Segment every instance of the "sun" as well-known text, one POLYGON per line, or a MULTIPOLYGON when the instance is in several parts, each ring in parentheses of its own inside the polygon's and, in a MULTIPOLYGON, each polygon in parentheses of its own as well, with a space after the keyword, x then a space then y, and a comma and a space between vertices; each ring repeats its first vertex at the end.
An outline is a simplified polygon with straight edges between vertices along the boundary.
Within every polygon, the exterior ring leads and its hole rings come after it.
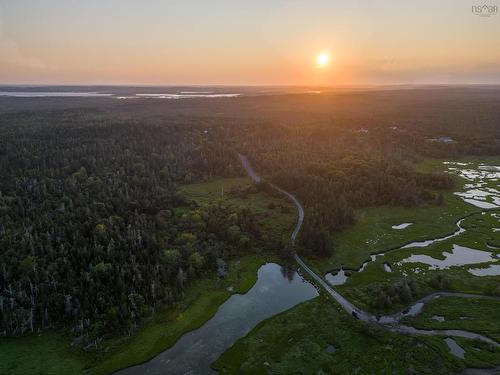
POLYGON ((328 54, 326 53, 321 53, 317 55, 316 61, 318 66, 320 67, 324 67, 328 65, 330 60, 330 58, 328 54))

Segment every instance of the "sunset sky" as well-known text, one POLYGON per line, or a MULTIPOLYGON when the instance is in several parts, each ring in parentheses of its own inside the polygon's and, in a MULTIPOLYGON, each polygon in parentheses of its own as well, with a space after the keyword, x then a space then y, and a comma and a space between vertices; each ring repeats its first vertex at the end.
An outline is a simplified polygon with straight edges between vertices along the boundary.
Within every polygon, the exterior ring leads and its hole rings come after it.
MULTIPOLYGON (((0 84, 151 84, 158 85, 191 84, 254 85, 348 85, 404 83, 500 83, 500 14, 483 17, 473 14, 471 5, 484 4, 473 0, 409 1, 370 0, 362 1, 308 0, 163 0, 0 0, 0 84), (318 66, 318 54, 327 54, 328 60, 324 66, 318 66)), ((500 1, 485 1, 500 7, 500 1)))

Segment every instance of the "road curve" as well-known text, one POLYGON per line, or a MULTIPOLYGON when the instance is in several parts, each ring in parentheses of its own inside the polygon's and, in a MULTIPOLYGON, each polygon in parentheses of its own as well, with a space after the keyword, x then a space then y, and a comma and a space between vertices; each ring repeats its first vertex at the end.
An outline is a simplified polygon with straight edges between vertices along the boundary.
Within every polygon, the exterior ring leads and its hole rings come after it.
MULTIPOLYGON (((306 264, 295 251, 294 258, 303 270, 313 279, 349 313, 356 318, 364 322, 376 324, 392 332, 403 334, 409 334, 427 336, 454 336, 480 340, 500 348, 500 344, 490 338, 477 333, 463 330, 424 330, 400 324, 401 319, 408 316, 415 316, 421 311, 426 302, 434 298, 445 296, 455 296, 467 298, 476 298, 500 300, 500 298, 474 294, 443 292, 433 293, 420 299, 402 311, 392 315, 378 317, 358 308, 330 286, 327 282, 306 265, 306 264)), ((298 213, 298 220, 290 238, 293 245, 304 221, 304 210, 299 200, 292 194, 273 184, 269 184, 276 190, 288 197, 296 206, 298 213)), ((255 183, 263 182, 261 178, 253 169, 247 157, 239 153, 237 154, 246 172, 255 183)))

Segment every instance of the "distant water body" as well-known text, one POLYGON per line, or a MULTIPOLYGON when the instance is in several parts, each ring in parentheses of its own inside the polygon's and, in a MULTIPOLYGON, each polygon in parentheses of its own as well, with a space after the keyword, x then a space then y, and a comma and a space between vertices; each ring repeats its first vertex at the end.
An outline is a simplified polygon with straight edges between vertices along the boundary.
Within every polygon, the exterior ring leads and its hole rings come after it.
POLYGON ((200 98, 208 98, 237 97, 241 95, 241 93, 199 93, 189 92, 191 93, 170 94, 166 93, 156 94, 135 94, 135 96, 127 97, 117 97, 122 99, 129 98, 136 98, 138 97, 143 98, 166 99, 177 99, 200 98))
POLYGON ((42 91, 38 92, 32 91, 23 92, 9 91, 0 91, 0 97, 34 98, 41 97, 109 97, 119 99, 178 99, 201 98, 229 98, 241 96, 241 93, 194 93, 194 92, 174 94, 166 93, 154 93, 126 95, 118 95, 111 93, 85 92, 48 92, 42 91))
POLYGON ((317 95, 322 93, 317 90, 312 90, 308 88, 295 88, 285 87, 268 89, 264 90, 258 87, 222 87, 218 86, 214 87, 193 86, 165 87, 157 87, 97 86, 0 86, 0 98, 4 97, 27 98, 65 98, 94 98, 98 97, 125 100, 128 99, 165 99, 169 100, 188 99, 236 98, 242 96, 284 95, 291 94, 312 94, 317 95))
POLYGON ((40 91, 0 91, 0 97, 17 97, 21 98, 42 97, 109 97, 114 95, 107 93, 87 92, 72 92, 40 91))

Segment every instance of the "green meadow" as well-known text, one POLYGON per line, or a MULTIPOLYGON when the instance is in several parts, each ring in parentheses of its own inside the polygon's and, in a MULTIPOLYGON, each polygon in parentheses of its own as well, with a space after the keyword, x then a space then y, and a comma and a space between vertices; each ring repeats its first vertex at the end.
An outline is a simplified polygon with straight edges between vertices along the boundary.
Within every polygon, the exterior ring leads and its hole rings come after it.
POLYGON ((500 352, 498 349, 485 348, 480 364, 473 347, 483 345, 472 340, 462 340, 466 351, 465 360, 458 359, 451 354, 442 337, 424 337, 393 334, 382 329, 365 325, 348 315, 329 297, 323 294, 261 323, 246 336, 238 341, 212 365, 223 374, 263 374, 267 373, 284 374, 376 374, 380 373, 407 374, 409 369, 418 374, 443 374, 458 373, 468 366, 489 367, 497 365, 500 352))

